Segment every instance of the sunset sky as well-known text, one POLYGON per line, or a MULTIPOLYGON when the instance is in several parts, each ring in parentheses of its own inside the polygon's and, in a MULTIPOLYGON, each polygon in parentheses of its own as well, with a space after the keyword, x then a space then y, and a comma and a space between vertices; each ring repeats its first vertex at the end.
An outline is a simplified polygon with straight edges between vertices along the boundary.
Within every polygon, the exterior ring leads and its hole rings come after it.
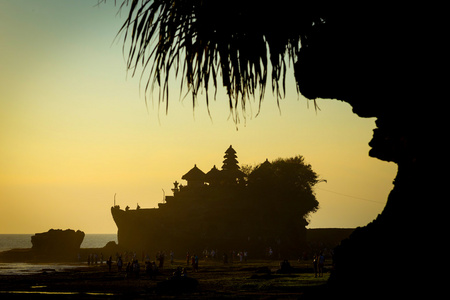
POLYGON ((368 157, 369 146, 375 119, 363 119, 353 114, 350 106, 340 101, 317 99, 320 110, 315 111, 313 103, 297 95, 292 75, 288 80, 286 96, 277 108, 276 100, 268 87, 259 115, 257 98, 242 116, 237 126, 229 116, 227 97, 222 89, 218 91, 217 101, 210 103, 210 117, 202 94, 193 111, 191 96, 179 100, 179 81, 173 81, 168 115, 159 103, 140 86, 140 71, 134 78, 126 69, 126 58, 122 51, 123 37, 116 36, 124 20, 113 1, 97 6, 97 0, 2 0, 0 4, 0 165, 0 233, 29 233, 42 232, 54 228, 82 230, 88 233, 115 233, 117 229, 109 211, 115 198, 120 207, 155 207, 171 189, 175 180, 184 183, 180 177, 195 165, 207 173, 213 165, 221 167, 225 150, 231 145, 236 150, 240 164, 255 164, 281 157, 301 155, 326 182, 320 183, 314 189, 321 208, 309 218, 311 228, 363 226, 374 219, 383 209, 397 169, 395 164, 368 157))

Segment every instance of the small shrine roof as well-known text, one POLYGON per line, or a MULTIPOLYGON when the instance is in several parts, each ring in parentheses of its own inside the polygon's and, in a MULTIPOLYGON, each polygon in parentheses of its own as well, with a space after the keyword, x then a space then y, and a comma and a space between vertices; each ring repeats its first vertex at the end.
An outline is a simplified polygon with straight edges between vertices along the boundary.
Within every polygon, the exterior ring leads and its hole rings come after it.
POLYGON ((182 176, 182 179, 187 180, 191 180, 204 179, 205 175, 205 173, 199 169, 195 164, 194 167, 192 169, 182 176))
POLYGON ((205 177, 208 179, 212 179, 217 178, 221 176, 221 171, 217 169, 215 165, 214 165, 209 172, 207 172, 205 177))

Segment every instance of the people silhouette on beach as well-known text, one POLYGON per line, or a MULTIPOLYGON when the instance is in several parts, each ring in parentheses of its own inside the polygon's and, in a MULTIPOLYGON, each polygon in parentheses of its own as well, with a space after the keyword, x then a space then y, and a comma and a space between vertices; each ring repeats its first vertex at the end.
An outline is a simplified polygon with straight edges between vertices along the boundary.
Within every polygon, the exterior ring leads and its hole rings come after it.
POLYGON ((315 277, 316 279, 318 272, 318 258, 317 254, 314 254, 313 259, 313 266, 315 277))
POLYGON ((112 257, 110 256, 107 262, 108 267, 109 271, 110 273, 111 271, 112 261, 112 257))
POLYGON ((318 260, 318 269, 319 277, 323 277, 323 273, 325 258, 323 252, 321 252, 319 257, 318 260))

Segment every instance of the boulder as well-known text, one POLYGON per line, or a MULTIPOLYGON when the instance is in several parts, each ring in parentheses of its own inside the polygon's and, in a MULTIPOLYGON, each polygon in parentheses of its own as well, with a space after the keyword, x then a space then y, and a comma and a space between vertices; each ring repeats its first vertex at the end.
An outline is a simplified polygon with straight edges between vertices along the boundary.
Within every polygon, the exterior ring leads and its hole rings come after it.
POLYGON ((38 252, 47 254, 68 253, 73 253, 79 251, 80 247, 85 235, 85 233, 79 230, 75 231, 70 229, 64 230, 59 229, 55 230, 51 229, 47 232, 41 233, 37 233, 31 237, 32 246, 32 250, 38 252))

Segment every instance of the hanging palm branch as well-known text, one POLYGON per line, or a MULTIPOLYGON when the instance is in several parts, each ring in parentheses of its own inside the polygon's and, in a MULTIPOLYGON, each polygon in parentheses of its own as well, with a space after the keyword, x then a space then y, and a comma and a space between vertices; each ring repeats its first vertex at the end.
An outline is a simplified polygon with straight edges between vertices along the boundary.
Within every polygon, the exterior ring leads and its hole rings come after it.
POLYGON ((185 88, 192 94, 194 107, 199 92, 205 90, 207 106, 209 102, 208 92, 212 83, 214 90, 214 99, 220 82, 228 93, 230 110, 235 112, 239 104, 244 112, 247 99, 259 93, 260 102, 264 96, 269 72, 271 73, 271 83, 272 91, 278 99, 284 96, 287 64, 296 62, 302 42, 304 47, 314 24, 323 23, 324 18, 317 15, 317 9, 308 4, 282 0, 273 5, 251 0, 230 0, 226 1, 206 0, 124 0, 120 8, 128 10, 127 18, 120 31, 124 36, 124 45, 129 45, 127 67, 135 74, 138 69, 142 68, 142 75, 148 74, 145 91, 153 91, 155 87, 159 87, 159 102, 165 102, 167 112, 169 95, 169 79, 172 74, 181 78, 181 89, 185 88))

